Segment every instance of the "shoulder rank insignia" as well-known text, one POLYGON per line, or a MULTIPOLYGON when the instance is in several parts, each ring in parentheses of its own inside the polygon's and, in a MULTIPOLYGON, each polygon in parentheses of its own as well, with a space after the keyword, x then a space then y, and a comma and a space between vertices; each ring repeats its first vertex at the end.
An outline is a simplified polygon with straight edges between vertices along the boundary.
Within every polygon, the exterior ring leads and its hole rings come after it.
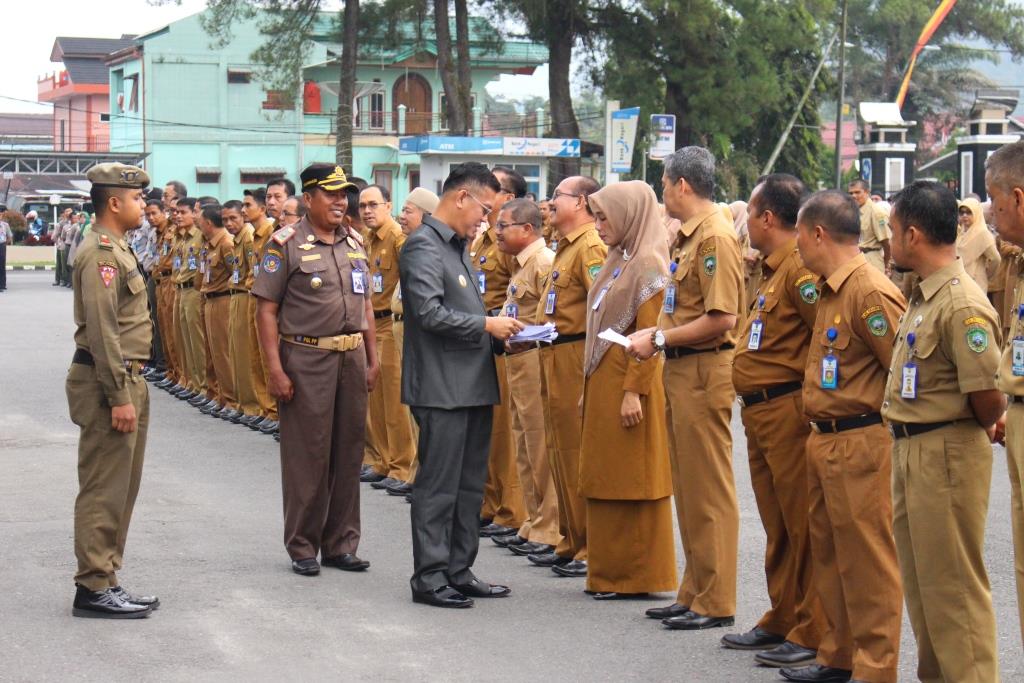
POLYGON ((288 226, 277 231, 272 235, 272 239, 279 244, 283 245, 294 236, 295 232, 294 227, 288 226))
POLYGON ((363 237, 358 231, 350 229, 348 237, 354 239, 354 241, 360 245, 364 243, 363 237))
POLYGON ((113 250, 113 242, 107 235, 103 234, 98 234, 98 246, 103 249, 109 250, 113 250))

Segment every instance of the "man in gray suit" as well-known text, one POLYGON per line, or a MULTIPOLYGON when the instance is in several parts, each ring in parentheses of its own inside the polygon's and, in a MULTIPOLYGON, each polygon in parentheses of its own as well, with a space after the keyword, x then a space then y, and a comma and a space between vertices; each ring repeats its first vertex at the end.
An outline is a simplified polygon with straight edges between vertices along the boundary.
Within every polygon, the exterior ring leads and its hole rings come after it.
POLYGON ((408 238, 400 255, 400 267, 405 323, 402 374, 402 402, 410 406, 420 430, 418 449, 419 466, 411 508, 414 572, 410 582, 414 601, 440 607, 472 607, 474 598, 507 597, 511 589, 479 581, 471 571, 478 549, 479 514, 487 471, 493 405, 500 402, 491 339, 503 341, 524 327, 515 319, 502 316, 488 317, 466 249, 467 237, 491 211, 501 185, 484 164, 469 162, 454 167, 445 182, 437 211, 423 219, 422 227, 408 238))

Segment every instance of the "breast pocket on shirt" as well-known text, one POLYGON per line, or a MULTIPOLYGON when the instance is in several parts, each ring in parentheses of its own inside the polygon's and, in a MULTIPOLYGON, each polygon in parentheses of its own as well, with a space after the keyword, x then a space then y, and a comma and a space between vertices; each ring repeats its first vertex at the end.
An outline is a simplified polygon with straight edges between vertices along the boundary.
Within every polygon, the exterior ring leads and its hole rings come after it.
POLYGON ((144 278, 140 275, 136 274, 128 279, 127 286, 131 294, 137 294, 146 289, 146 284, 144 278))
POLYGON ((376 268, 382 271, 391 271, 394 267, 394 262, 395 262, 392 251, 390 249, 386 249, 379 252, 378 253, 374 260, 374 264, 376 268))
POLYGON ((321 289, 325 283, 324 273, 327 271, 327 263, 322 259, 300 262, 299 266, 300 276, 304 281, 303 285, 308 289, 313 290, 321 289))

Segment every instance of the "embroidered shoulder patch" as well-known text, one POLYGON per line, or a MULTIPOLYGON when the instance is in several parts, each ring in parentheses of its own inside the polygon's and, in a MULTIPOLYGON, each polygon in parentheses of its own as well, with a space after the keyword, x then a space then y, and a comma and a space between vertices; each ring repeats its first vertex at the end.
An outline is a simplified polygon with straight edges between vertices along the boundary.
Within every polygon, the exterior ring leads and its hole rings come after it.
POLYGON ((703 256, 703 265, 704 271, 707 276, 713 276, 715 272, 717 264, 717 260, 714 252, 703 256))
POLYGON ((589 275, 591 279, 594 279, 603 266, 603 262, 600 260, 592 260, 586 264, 586 268, 589 275))
POLYGON ((989 336, 987 330, 978 325, 974 324, 966 330, 966 340, 969 348, 976 353, 982 353, 988 348, 989 342, 989 336))
POLYGON ((798 289, 801 300, 808 304, 815 304, 818 299, 818 289, 813 281, 808 280, 798 285, 798 289))
POLYGON ((882 337, 886 335, 888 331, 888 324, 883 312, 877 312, 871 314, 866 320, 867 326, 872 335, 882 337))
POLYGON ((110 262, 99 262, 98 267, 100 276, 105 288, 109 288, 111 283, 117 275, 117 269, 116 265, 110 262))
POLYGON ((113 242, 108 236, 103 234, 98 234, 98 244, 99 248, 107 250, 113 250, 113 242))
POLYGON ((295 232, 294 227, 288 226, 277 231, 272 235, 272 239, 279 244, 283 245, 294 236, 295 232))
POLYGON ((262 267, 264 271, 271 274, 277 272, 281 265, 281 258, 278 256, 267 252, 263 260, 262 267))
POLYGON ((883 310, 881 306, 876 305, 868 308, 863 312, 861 316, 862 320, 868 319, 873 313, 879 313, 883 310))
POLYGON ((984 318, 973 316, 975 317, 969 317, 964 320, 964 325, 969 327, 972 326, 976 326, 984 328, 989 327, 987 322, 984 318))

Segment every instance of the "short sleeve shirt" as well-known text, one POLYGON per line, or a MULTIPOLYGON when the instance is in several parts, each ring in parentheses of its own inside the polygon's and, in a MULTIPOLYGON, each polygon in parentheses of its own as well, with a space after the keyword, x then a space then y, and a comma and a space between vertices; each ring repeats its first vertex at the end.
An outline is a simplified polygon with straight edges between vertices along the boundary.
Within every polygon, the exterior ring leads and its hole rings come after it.
POLYGON ((470 250, 470 259, 478 278, 478 285, 481 278, 484 286, 483 296, 485 308, 489 313, 500 308, 503 304, 510 277, 511 266, 509 262, 510 257, 499 250, 497 246, 496 229, 492 227, 479 235, 472 244, 470 250))
POLYGON ((517 318, 525 324, 532 325, 537 323, 544 310, 538 307, 543 287, 548 278, 555 253, 546 247, 543 236, 514 256, 511 263, 513 268, 505 302, 503 307, 505 315, 517 318))
POLYGON ((389 218, 388 223, 376 230, 369 231, 369 240, 366 245, 370 271, 373 307, 377 311, 389 309, 394 289, 399 285, 399 257, 406 238, 399 225, 389 218))
POLYGON ((607 247, 600 238, 593 222, 581 226, 563 238, 559 239, 549 275, 541 281, 542 290, 535 319, 540 324, 548 322, 554 324, 558 334, 563 336, 585 334, 586 328, 588 295, 596 275, 602 267, 607 256, 607 247))
POLYGON ((205 259, 200 289, 203 294, 209 294, 227 291, 231 286, 233 251, 234 247, 232 237, 226 229, 222 228, 211 239, 204 244, 205 259))
POLYGON ((888 223, 888 215, 884 208, 869 200, 860 208, 861 236, 859 247, 869 250, 881 249, 881 242, 892 238, 888 223))

